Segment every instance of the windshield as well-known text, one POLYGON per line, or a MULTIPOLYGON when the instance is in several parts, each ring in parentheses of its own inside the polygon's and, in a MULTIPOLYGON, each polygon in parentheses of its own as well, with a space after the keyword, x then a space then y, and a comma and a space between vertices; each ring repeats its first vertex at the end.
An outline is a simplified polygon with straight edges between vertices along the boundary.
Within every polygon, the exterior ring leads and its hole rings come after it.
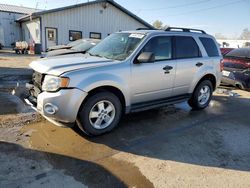
POLYGON ((235 49, 226 54, 225 57, 231 57, 240 58, 244 58, 249 59, 250 57, 250 48, 237 48, 239 49, 235 49))
POLYGON ((120 33, 115 33, 106 38, 101 42, 90 50, 89 49, 89 54, 93 56, 105 57, 106 58, 116 60, 123 60, 127 58, 135 49, 139 44, 145 36, 144 34, 121 33, 120 33))
POLYGON ((76 51, 87 51, 88 50, 97 44, 97 42, 87 41, 82 41, 82 42, 76 45, 71 48, 72 49, 76 51))

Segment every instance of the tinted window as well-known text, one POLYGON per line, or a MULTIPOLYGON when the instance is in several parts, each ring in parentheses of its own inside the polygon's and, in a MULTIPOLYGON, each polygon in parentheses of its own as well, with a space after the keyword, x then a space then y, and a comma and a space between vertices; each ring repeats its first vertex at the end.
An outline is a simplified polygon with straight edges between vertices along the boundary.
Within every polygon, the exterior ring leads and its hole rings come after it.
POLYGON ((193 38, 192 37, 178 36, 176 38, 175 36, 175 41, 176 57, 177 59, 184 58, 193 58, 200 57, 200 53, 199 48, 197 44, 193 38))
POLYGON ((224 67, 233 68, 234 68, 234 64, 229 62, 224 62, 223 65, 224 67))
POLYGON ((210 38, 200 37, 200 41, 201 41, 209 57, 212 57, 219 56, 219 53, 216 45, 213 39, 210 38))
POLYGON ((158 61, 163 60, 167 60, 172 58, 172 52, 171 41, 171 37, 155 37, 151 39, 150 40, 147 44, 146 44, 142 50, 142 52, 150 52, 154 53, 155 57, 155 60, 158 61))

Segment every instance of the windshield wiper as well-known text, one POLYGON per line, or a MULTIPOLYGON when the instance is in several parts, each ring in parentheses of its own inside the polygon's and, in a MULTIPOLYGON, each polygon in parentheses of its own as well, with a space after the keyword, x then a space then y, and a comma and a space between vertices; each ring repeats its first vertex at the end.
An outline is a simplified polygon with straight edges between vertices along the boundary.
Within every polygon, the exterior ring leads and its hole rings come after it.
POLYGON ((87 53, 91 56, 94 56, 103 58, 105 56, 102 56, 98 54, 93 54, 89 52, 87 53))

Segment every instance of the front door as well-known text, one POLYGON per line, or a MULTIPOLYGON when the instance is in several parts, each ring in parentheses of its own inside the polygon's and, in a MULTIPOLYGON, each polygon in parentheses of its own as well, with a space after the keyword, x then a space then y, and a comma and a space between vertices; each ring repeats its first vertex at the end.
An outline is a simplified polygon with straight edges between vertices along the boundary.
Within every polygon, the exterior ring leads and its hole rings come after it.
POLYGON ((57 29, 55 28, 46 28, 46 48, 48 48, 52 46, 56 46, 57 44, 57 29))
POLYGON ((140 53, 143 52, 152 52, 155 56, 155 62, 146 63, 132 64, 132 78, 131 82, 132 88, 132 95, 131 102, 132 104, 161 99, 166 98, 171 96, 175 77, 176 61, 172 59, 172 41, 171 37, 165 36, 158 36, 160 37, 155 37, 149 40, 140 53))

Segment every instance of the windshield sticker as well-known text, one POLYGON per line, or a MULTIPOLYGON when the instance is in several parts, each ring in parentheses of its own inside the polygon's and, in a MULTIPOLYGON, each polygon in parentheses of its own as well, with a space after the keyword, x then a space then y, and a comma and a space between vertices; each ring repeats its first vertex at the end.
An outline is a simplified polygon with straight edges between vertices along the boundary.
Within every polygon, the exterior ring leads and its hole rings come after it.
POLYGON ((133 38, 137 38, 141 39, 146 35, 140 34, 130 34, 129 37, 133 38))

